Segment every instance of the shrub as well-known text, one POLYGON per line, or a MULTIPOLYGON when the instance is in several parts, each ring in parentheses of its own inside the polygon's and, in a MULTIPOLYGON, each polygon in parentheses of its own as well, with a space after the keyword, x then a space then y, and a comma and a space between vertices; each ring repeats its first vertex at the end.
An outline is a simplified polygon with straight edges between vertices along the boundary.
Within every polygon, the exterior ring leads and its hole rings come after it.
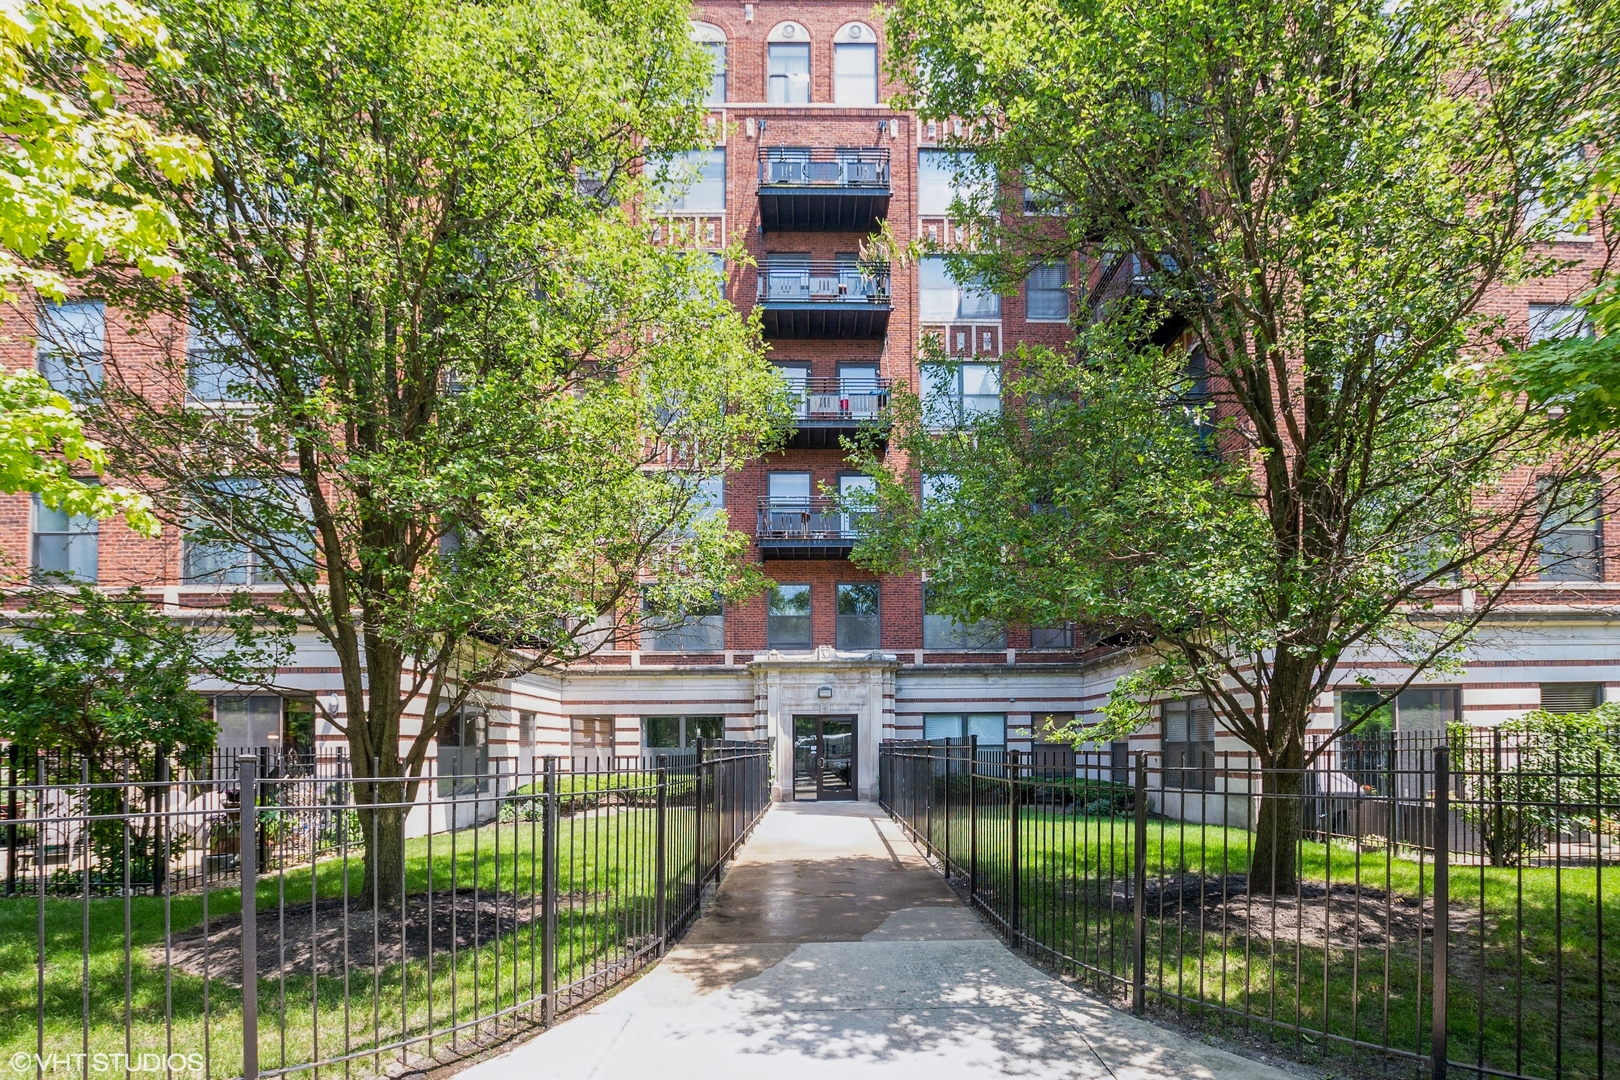
POLYGON ((1502 761, 1497 761, 1495 739, 1466 729, 1453 728, 1450 740, 1462 816, 1478 831, 1493 865, 1514 865, 1566 833, 1598 833, 1612 840, 1620 835, 1620 704, 1610 703, 1588 713, 1558 714, 1536 711, 1501 726, 1502 761))

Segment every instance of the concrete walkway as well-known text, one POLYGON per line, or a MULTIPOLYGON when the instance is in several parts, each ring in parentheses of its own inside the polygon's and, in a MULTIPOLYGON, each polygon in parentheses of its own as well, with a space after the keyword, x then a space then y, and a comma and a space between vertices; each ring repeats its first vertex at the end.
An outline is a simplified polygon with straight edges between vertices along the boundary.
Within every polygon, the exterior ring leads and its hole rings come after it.
POLYGON ((721 885, 711 908, 661 964, 617 995, 509 1053, 464 1070, 465 1080, 741 1080, 955 1078, 1210 1078, 1226 1080, 1283 1080, 1288 1074, 1148 1025, 1042 973, 1004 948, 954 896, 893 824, 872 804, 787 804, 773 806, 721 885))

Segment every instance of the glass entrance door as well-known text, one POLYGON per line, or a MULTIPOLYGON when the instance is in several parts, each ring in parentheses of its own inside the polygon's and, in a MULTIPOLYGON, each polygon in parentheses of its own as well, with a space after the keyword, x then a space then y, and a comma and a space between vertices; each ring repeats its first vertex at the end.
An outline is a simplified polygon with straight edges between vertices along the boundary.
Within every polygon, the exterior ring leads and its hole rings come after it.
POLYGON ((794 721, 794 799, 799 800, 854 800, 857 796, 856 773, 856 723, 853 717, 796 717, 794 721))

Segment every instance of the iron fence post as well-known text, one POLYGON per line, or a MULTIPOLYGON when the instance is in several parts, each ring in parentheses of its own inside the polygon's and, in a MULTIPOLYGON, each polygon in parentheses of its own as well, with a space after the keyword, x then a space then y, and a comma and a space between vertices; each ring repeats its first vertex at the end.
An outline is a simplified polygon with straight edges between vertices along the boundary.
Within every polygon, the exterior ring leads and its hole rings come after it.
POLYGON ((1020 790, 1019 786, 1020 754, 1015 750, 1009 750, 1007 771, 1009 792, 1009 905, 1008 922, 1012 946, 1017 947, 1022 937, 1021 904, 1022 900, 1020 826, 1020 790))
POLYGON ((667 771, 664 754, 657 757, 656 788, 655 914, 659 943, 659 956, 667 952, 668 934, 666 897, 667 885, 666 843, 667 771))
POLYGON ((1447 1073, 1447 999, 1449 875, 1449 796, 1450 776, 1448 747, 1443 744, 1434 749, 1434 835, 1433 944, 1431 1046, 1431 1080, 1445 1080, 1447 1073))
POLYGON ((945 748, 945 759, 943 805, 944 831, 942 851, 942 863, 946 879, 949 880, 951 872, 951 832, 952 824, 951 813, 952 747, 948 739, 945 748))
POLYGON ((704 759, 704 739, 695 739, 696 755, 694 775, 694 899, 699 910, 701 909, 702 890, 705 882, 703 813, 704 795, 703 771, 704 759))
POLYGON ((240 822, 239 854, 241 885, 242 1041, 243 1080, 256 1080, 259 1070, 258 1055, 256 901, 257 855, 257 774, 258 760, 256 755, 239 756, 240 822))
POLYGON ((557 996, 556 991, 556 907, 558 820, 556 758, 548 754, 544 760, 543 798, 542 803, 541 962, 542 1023, 548 1027, 555 1022, 557 996))
MULTIPOLYGON (((1493 747, 1493 768, 1492 777, 1493 799, 1493 823, 1490 850, 1491 866, 1500 867, 1505 864, 1503 830, 1505 826, 1505 819, 1502 798, 1501 778, 1502 774, 1502 752, 1501 731, 1499 727, 1493 727, 1491 732, 1493 747)), ((1465 762, 1464 773, 1469 770, 1465 762)))
POLYGON ((978 850, 977 805, 976 791, 977 787, 977 735, 971 735, 969 740, 968 783, 968 804, 967 811, 969 822, 969 893, 970 901, 976 901, 978 892, 978 850))
POLYGON ((16 822, 19 815, 19 808, 17 794, 17 773, 19 758, 19 747, 14 743, 7 747, 8 763, 7 786, 8 790, 7 803, 7 849, 8 853, 5 891, 7 896, 15 895, 16 887, 16 870, 18 854, 18 839, 16 822))
POLYGON ((1145 1009, 1146 951, 1145 895, 1147 864, 1146 753, 1137 750, 1133 790, 1134 836, 1133 870, 1132 955, 1132 1012, 1141 1016, 1145 1009))

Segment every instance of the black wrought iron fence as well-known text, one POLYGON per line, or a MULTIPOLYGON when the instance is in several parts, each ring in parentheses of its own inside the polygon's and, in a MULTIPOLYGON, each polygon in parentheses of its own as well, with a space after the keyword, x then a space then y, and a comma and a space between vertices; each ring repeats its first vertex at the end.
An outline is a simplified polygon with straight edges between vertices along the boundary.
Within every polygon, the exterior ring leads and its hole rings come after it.
POLYGON ((35 837, 70 836, 66 862, 15 873, 11 895, 0 904, 0 1053, 18 1075, 158 1072, 177 1078, 374 1075, 464 1052, 577 1007, 658 957, 698 914, 700 896, 764 812, 770 797, 768 743, 711 742, 691 751, 602 763, 539 758, 525 771, 494 765, 490 773, 424 777, 416 794, 345 775, 242 756, 232 770, 165 770, 137 779, 35 784, 20 769, 5 793, 18 807, 5 826, 35 837), (390 815, 404 820, 402 846, 386 842, 390 815))
POLYGON ((1620 740, 1592 740, 1560 747, 1483 732, 1413 737, 1387 735, 1329 746, 1303 770, 1262 770, 1245 754, 1207 754, 1204 767, 1165 769, 1159 753, 1133 752, 1126 784, 1111 751, 988 755, 969 742, 885 743, 880 754, 880 790, 884 807, 928 850, 958 889, 1010 942, 1140 1012, 1155 1010, 1227 1034, 1261 1032, 1304 1060, 1331 1060, 1356 1072, 1547 1078, 1620 1076, 1620 971, 1613 956, 1620 898, 1620 740))

